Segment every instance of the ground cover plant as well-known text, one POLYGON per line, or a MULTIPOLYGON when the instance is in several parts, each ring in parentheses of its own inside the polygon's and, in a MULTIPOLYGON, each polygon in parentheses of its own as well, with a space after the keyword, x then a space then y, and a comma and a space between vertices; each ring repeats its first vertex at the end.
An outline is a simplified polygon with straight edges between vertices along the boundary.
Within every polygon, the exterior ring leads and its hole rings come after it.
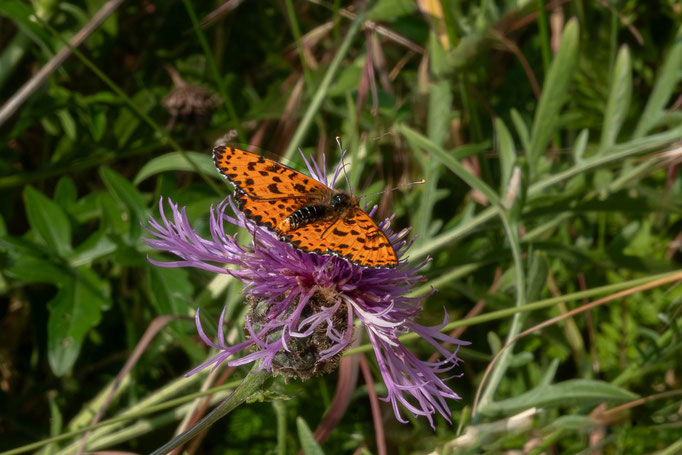
POLYGON ((192 427, 233 392, 234 409, 174 449, 192 453, 682 453, 682 292, 679 287, 682 232, 681 134, 682 8, 675 1, 468 1, 274 2, 108 1, 63 2, 6 0, 0 3, 0 441, 1 453, 153 452, 192 427), (345 162, 335 186, 367 197, 369 210, 407 262, 398 268, 368 272, 337 258, 315 259, 255 230, 225 198, 234 191, 214 167, 210 152, 216 143, 249 146, 304 173, 332 172, 345 162), (269 282, 253 278, 267 266, 294 269, 291 257, 317 274, 340 271, 329 280, 344 290, 345 320, 285 271, 277 283, 338 325, 313 335, 333 342, 318 348, 336 362, 308 380, 250 373, 245 357, 273 359, 278 338, 266 339, 271 358, 252 347, 230 352, 231 346, 254 345, 254 333, 271 323, 258 317, 269 282), (239 253, 213 266, 161 237, 157 228, 189 232, 239 253), (282 264, 260 254, 255 246, 290 259, 282 264), (370 294, 376 305, 370 314, 356 303, 370 294), (214 370, 199 367, 219 359, 228 360, 214 370))

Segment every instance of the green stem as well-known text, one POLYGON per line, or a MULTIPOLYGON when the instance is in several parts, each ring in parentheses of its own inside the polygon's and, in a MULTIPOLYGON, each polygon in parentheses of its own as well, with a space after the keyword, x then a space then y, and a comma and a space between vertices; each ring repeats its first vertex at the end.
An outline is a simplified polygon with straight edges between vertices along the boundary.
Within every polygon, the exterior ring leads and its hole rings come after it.
POLYGON ((549 43, 550 42, 548 30, 547 17, 545 9, 545 0, 537 0, 538 24, 540 35, 541 51, 544 71, 547 73, 551 62, 549 43))
POLYGON ((364 14, 360 13, 352 23, 340 47, 330 65, 310 104, 283 155, 283 161, 290 160, 296 150, 304 138, 308 131, 315 115, 319 110, 321 105, 325 98, 333 79, 349 49, 352 41, 360 26, 364 20, 364 14))
POLYGON ((152 453, 152 455, 163 455, 187 442, 203 431, 207 429, 217 421, 243 403, 251 396, 260 389, 264 382, 270 375, 266 371, 254 372, 258 365, 257 363, 252 370, 244 379, 240 385, 220 404, 200 421, 188 430, 173 439, 152 453))
POLYGON ((279 400, 272 401, 272 403, 276 418, 277 426, 277 455, 286 455, 287 424, 286 420, 286 407, 283 401, 279 400))
POLYGON ((221 75, 209 45, 201 28, 190 0, 183 0, 186 9, 191 20, 194 31, 207 59, 207 62, 221 96, 231 122, 238 134, 238 138, 245 140, 246 137, 238 118, 236 111, 227 90, 224 79, 221 75))
MULTIPOLYGON (((562 302, 569 302, 617 292, 626 289, 644 284, 680 273, 680 270, 676 271, 645 277, 594 288, 588 290, 577 292, 526 304, 520 307, 508 308, 465 319, 451 322, 442 328, 440 332, 448 332, 460 327, 467 327, 485 323, 496 320, 505 319, 518 313, 523 313, 547 308, 558 304, 562 302)), ((344 355, 349 355, 364 352, 368 352, 372 350, 372 344, 367 344, 344 351, 344 355)), ((420 338, 420 335, 412 332, 398 337, 402 343, 410 342, 420 338)))
POLYGON ((285 0, 287 12, 292 29, 292 32, 297 46, 302 69, 308 90, 312 90, 313 86, 313 81, 306 63, 302 38, 294 7, 292 0, 285 0))
MULTIPOLYGON (((517 225, 509 220, 507 211, 501 211, 501 218, 511 249, 514 262, 514 266, 516 277, 516 300, 515 309, 519 309, 525 306, 526 302, 526 284, 524 268, 521 252, 517 225)), ((509 346, 501 355, 491 374, 481 398, 479 410, 484 408, 492 399, 497 388, 503 377, 510 362, 513 346, 509 346)), ((513 316, 505 345, 510 343, 516 336, 520 332, 522 324, 521 319, 523 313, 517 311, 513 316)))

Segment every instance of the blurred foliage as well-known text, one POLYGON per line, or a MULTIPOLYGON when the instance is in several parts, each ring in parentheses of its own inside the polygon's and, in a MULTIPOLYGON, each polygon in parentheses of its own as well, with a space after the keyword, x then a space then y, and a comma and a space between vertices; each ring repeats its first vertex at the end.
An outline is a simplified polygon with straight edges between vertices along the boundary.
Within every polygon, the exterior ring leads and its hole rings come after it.
MULTIPOLYGON (((376 1, 365 4, 368 22, 355 33, 349 27, 363 3, 311 1, 303 2, 224 3, 235 8, 211 15, 221 2, 124 2, 0 128, 0 330, 0 451, 83 428, 103 401, 110 384, 154 318, 163 315, 179 316, 156 336, 115 395, 106 417, 128 412, 129 419, 94 431, 87 448, 149 452, 167 441, 188 409, 180 407, 145 415, 145 408, 196 392, 205 376, 181 377, 207 355, 190 319, 196 308, 215 316, 225 304, 235 339, 242 336, 243 306, 236 282, 197 270, 157 268, 146 261, 153 253, 140 242, 147 218, 157 213, 161 195, 185 206, 198 231, 207 234, 209 208, 231 191, 213 170, 208 151, 220 137, 257 146, 297 166, 296 146, 334 163, 340 158, 333 138, 340 136, 349 153, 351 184, 365 194, 425 177, 427 184, 375 197, 383 217, 395 211, 397 227, 414 226, 413 261, 433 257, 424 274, 439 291, 427 299, 420 323, 440 323, 443 307, 456 322, 481 300, 483 314, 564 296, 539 310, 471 324, 461 337, 472 342, 461 377, 448 382, 464 399, 452 404, 454 426, 440 419, 434 433, 421 418, 402 426, 382 404, 388 453, 497 453, 518 448, 530 453, 577 453, 590 447, 609 453, 680 453, 682 290, 669 284, 564 319, 520 340, 503 356, 486 384, 478 413, 471 418, 471 406, 487 365, 509 337, 588 302, 679 268, 682 186, 679 176, 682 92, 682 9, 677 1, 642 2, 627 0, 546 2, 540 1, 376 1), (606 408, 630 402, 618 414, 602 414, 606 408), (513 426, 507 419, 524 412, 513 426)), ((200 453, 330 453, 377 451, 367 388, 360 380, 346 414, 324 443, 317 445, 311 435, 331 405, 337 374, 309 381, 306 387, 276 380, 274 389, 287 397, 281 412, 268 401, 245 405, 221 421, 205 438, 200 453)), ((72 2, 6 0, 0 3, 0 98, 2 105, 105 5, 103 0, 72 2)), ((79 437, 74 435, 49 445, 45 453, 76 453, 79 437)), ((433 349, 417 340, 410 347, 426 360, 433 349)), ((377 392, 386 391, 373 364, 377 392)))

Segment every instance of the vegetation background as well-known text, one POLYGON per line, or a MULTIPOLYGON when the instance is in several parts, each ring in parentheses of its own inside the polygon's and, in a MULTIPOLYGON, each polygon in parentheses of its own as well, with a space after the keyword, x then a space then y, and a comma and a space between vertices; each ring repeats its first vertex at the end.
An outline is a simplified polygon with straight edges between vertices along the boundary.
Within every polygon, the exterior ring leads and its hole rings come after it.
MULTIPOLYGON (((253 144, 298 166, 297 148, 337 161, 336 135, 350 152, 352 185, 364 194, 425 177, 427 184, 377 196, 381 215, 397 212, 397 227, 414 226, 410 260, 433 258, 415 295, 438 289, 425 303, 420 323, 438 323, 445 307, 453 322, 448 329, 473 344, 460 352, 465 361, 461 376, 447 381, 464 399, 452 404, 454 426, 439 418, 434 432, 422 418, 400 425, 384 402, 374 411, 370 403, 385 390, 372 354, 347 356, 338 373, 301 383, 276 380, 270 391, 224 418, 184 450, 193 453, 343 453, 682 453, 682 290, 679 286, 682 236, 682 180, 678 177, 682 126, 682 7, 678 1, 594 0, 433 0, 204 2, 4 0, 0 2, 0 334, 0 451, 76 454, 88 429, 86 449, 149 453, 206 412, 205 396, 219 401, 247 372, 242 368, 182 377, 208 355, 190 317, 198 306, 214 317, 226 303, 231 315, 228 324, 242 337, 243 303, 238 284, 199 270, 158 268, 148 264, 140 223, 157 213, 160 194, 186 205, 197 230, 206 233, 208 209, 230 192, 213 167, 208 153, 214 141, 228 133, 233 142, 253 144), (20 87, 46 69, 44 83, 21 93, 20 87), (65 44, 83 28, 89 32, 75 50, 65 44), (117 375, 120 383, 112 397, 106 398, 117 375), (64 62, 48 63, 62 51, 64 62), (107 12, 101 24, 89 22, 107 12)), ((413 338, 404 341, 424 360, 433 353, 429 345, 413 338)))

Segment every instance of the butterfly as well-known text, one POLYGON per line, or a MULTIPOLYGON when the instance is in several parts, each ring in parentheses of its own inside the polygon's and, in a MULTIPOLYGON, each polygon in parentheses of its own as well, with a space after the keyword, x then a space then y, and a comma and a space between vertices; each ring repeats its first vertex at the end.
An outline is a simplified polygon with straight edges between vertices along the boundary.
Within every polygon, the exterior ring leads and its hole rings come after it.
POLYGON ((282 164, 251 152, 228 146, 218 146, 213 149, 213 160, 220 173, 236 187, 235 196, 239 208, 247 218, 275 233, 279 239, 304 252, 338 256, 360 266, 370 268, 394 268, 398 263, 396 252, 387 237, 367 213, 360 209, 358 198, 343 191, 330 188, 313 178, 282 164))

